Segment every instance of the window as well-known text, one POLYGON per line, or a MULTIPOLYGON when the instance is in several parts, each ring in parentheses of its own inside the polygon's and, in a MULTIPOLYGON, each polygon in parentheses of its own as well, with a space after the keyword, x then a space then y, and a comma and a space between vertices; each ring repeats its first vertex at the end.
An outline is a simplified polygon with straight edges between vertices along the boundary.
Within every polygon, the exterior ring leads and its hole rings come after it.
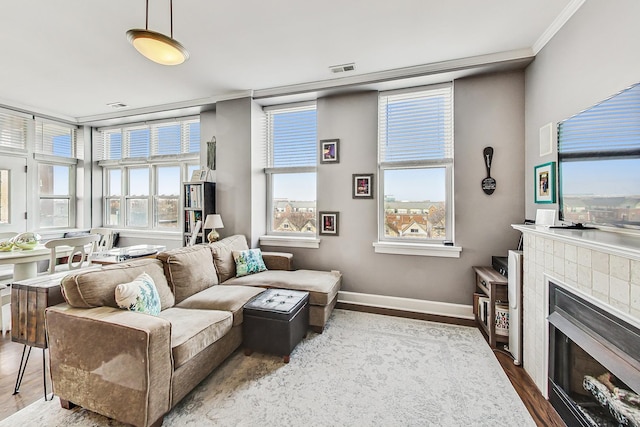
POLYGON ((78 133, 76 127, 37 119, 35 123, 36 128, 35 151, 35 158, 38 164, 39 228, 66 228, 75 226, 75 208, 76 204, 75 191, 77 159, 83 157, 82 145, 78 140, 78 133))
POLYGON ((316 210, 316 180, 317 146, 316 109, 314 104, 283 108, 266 109, 267 128, 267 173, 268 211, 268 234, 276 234, 305 236, 315 236, 316 210))
POLYGON ((167 231, 179 231, 181 184, 191 176, 194 170, 199 169, 200 131, 199 118, 190 118, 179 121, 165 121, 148 124, 136 124, 121 128, 112 128, 100 130, 99 139, 101 143, 99 150, 102 160, 98 163, 103 167, 104 179, 104 226, 144 229, 159 229, 167 231))
POLYGON ((381 93, 379 99, 379 175, 383 195, 380 199, 380 221, 379 240, 420 243, 434 243, 453 239, 453 196, 452 191, 453 159, 452 92, 450 84, 425 89, 397 91, 381 93))

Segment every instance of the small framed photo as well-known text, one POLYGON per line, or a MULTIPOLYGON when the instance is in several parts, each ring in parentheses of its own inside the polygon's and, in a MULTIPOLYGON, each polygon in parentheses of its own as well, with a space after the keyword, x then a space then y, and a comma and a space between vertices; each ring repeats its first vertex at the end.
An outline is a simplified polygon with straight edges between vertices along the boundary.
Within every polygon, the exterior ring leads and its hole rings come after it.
POLYGON ((194 170, 191 177, 190 182, 196 182, 200 180, 200 178, 201 170, 194 170))
POLYGON ((373 174, 352 174, 352 197, 355 199, 373 199, 373 174))
POLYGON ((320 140, 320 163, 339 163, 339 139, 328 139, 326 140, 320 140))
POLYGON ((320 235, 330 235, 339 236, 339 212, 319 212, 320 226, 320 235))
POLYGON ((535 203, 546 203, 548 204, 556 202, 555 173, 555 162, 549 162, 534 167, 534 186, 535 184, 534 193, 535 203))
POLYGON ((191 182, 194 182, 205 181, 207 177, 207 172, 209 171, 206 168, 202 169, 194 170, 191 177, 191 182))

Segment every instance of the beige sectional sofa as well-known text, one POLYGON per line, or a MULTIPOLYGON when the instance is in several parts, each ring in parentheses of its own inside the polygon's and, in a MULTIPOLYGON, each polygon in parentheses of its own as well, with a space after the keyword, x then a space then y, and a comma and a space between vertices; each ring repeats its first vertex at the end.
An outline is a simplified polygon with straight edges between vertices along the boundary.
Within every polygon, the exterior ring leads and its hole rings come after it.
POLYGON ((242 344, 242 309, 245 303, 268 287, 310 291, 310 323, 315 330, 321 331, 333 309, 341 282, 340 274, 318 271, 292 270, 291 254, 263 253, 268 270, 236 279, 232 251, 248 249, 244 236, 233 236, 213 244, 175 249, 158 254, 157 259, 142 259, 69 275, 62 279, 61 284, 66 303, 47 309, 46 317, 50 354, 50 367, 54 393, 59 396, 63 407, 78 405, 116 420, 138 426, 160 425, 165 414, 242 344), (159 295, 161 310, 158 316, 119 309, 114 297, 117 284, 130 282, 144 272, 151 276, 159 295))

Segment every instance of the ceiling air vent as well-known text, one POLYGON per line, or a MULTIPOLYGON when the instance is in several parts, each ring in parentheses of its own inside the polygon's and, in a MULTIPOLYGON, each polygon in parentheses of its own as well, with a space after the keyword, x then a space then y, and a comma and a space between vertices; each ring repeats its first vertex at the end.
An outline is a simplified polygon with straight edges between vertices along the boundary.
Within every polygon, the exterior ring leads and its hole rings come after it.
POLYGON ((350 63, 346 64, 342 64, 340 65, 330 66, 329 68, 332 73, 337 73, 353 71, 355 70, 355 63, 350 63))
POLYGON ((121 108, 123 108, 129 106, 121 102, 111 102, 113 103, 109 103, 106 105, 116 109, 121 108))

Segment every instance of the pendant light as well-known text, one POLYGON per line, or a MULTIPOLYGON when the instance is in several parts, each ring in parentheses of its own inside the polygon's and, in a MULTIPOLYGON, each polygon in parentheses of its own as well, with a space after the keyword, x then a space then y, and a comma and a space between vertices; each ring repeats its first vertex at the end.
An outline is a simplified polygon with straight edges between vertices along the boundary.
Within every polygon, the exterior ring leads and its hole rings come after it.
POLYGON ((154 31, 148 30, 149 0, 146 0, 146 18, 145 29, 132 29, 127 32, 127 38, 137 51, 147 58, 157 63, 164 65, 177 65, 182 63, 189 58, 189 53, 178 41, 173 38, 173 16, 172 0, 170 0, 170 12, 171 32, 170 37, 154 31))

